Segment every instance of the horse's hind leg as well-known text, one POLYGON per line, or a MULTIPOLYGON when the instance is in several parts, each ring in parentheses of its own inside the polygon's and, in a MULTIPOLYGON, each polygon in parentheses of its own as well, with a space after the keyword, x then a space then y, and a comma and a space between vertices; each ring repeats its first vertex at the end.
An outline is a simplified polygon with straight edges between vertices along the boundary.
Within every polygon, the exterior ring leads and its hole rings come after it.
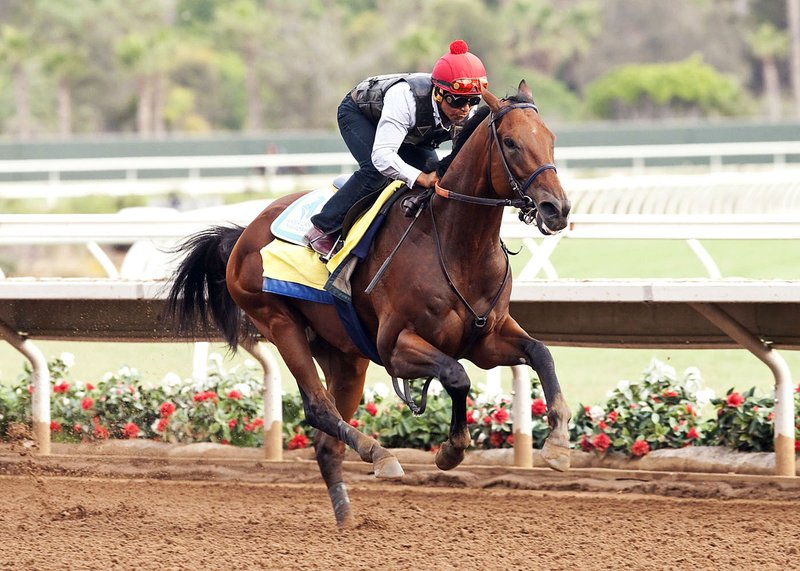
POLYGON ((305 331, 305 320, 297 311, 281 301, 274 301, 254 309, 245 310, 259 331, 274 344, 296 381, 302 397, 306 419, 310 425, 343 442, 358 452, 362 460, 373 463, 375 476, 381 478, 400 478, 403 474, 403 470, 394 455, 384 448, 374 439, 363 434, 344 420, 335 405, 332 395, 323 387, 313 360, 310 346, 305 331))
MULTIPOLYGON (((358 357, 348 357, 332 347, 320 337, 312 343, 312 351, 324 374, 328 389, 343 420, 348 421, 356 411, 362 395, 369 360, 358 357)), ((317 429, 314 443, 317 461, 331 500, 338 527, 350 527, 353 523, 349 498, 343 478, 342 464, 346 447, 343 442, 317 429)))

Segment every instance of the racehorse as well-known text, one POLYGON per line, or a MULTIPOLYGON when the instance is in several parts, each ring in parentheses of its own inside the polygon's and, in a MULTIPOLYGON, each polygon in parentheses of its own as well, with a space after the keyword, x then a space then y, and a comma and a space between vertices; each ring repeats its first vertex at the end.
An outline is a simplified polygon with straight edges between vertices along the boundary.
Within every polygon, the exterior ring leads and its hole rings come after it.
MULTIPOLYGON (((402 241, 411 221, 395 203, 371 246, 370 256, 358 265, 351 276, 352 302, 389 375, 402 379, 437 378, 453 401, 450 433, 435 455, 435 464, 444 471, 458 466, 470 441, 466 415, 470 380, 458 359, 467 359, 483 369, 524 364, 536 370, 546 395, 550 433, 541 453, 545 461, 558 471, 569 468, 568 408, 558 382, 551 354, 544 344, 530 337, 509 314, 511 281, 507 250, 499 235, 504 205, 518 207, 522 218, 547 236, 565 228, 570 206, 554 166, 554 136, 539 115, 530 90, 523 79, 515 95, 501 100, 485 89, 481 95, 489 110, 465 140, 457 139, 451 161, 416 224, 402 241), (388 256, 391 260, 368 295, 364 290, 388 256)), ((218 327, 234 351, 250 325, 241 318, 242 310, 262 337, 275 345, 299 387, 307 422, 316 429, 314 442, 316 458, 331 499, 337 524, 342 527, 354 524, 342 471, 345 443, 354 449, 364 461, 371 462, 377 478, 400 478, 404 473, 395 455, 348 423, 361 401, 369 361, 351 340, 333 306, 263 292, 261 248, 274 239, 269 225, 298 197, 299 193, 272 201, 247 228, 216 226, 188 238, 178 250, 187 254, 174 274, 167 307, 182 329, 218 327), (323 371, 326 387, 321 383, 314 359, 323 371)))

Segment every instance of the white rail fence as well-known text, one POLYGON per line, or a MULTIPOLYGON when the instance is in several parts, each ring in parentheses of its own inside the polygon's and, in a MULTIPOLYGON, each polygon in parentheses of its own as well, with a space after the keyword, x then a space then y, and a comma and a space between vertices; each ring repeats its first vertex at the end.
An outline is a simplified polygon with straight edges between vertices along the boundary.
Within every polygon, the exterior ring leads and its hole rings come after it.
MULTIPOLYGON (((48 198, 94 194, 101 185, 105 194, 148 194, 175 191, 215 194, 253 189, 283 192, 300 188, 311 188, 331 178, 331 173, 349 173, 357 166, 349 152, 334 153, 256 154, 248 155, 92 158, 0 160, 0 197, 37 197, 48 198), (120 183, 109 187, 109 180, 115 180, 120 183), (97 182, 99 174, 105 180, 97 182)), ((718 172, 734 164, 750 163, 779 169, 800 165, 800 141, 770 142, 569 147, 557 147, 555 157, 562 174, 568 174, 573 167, 595 163, 593 170, 610 168, 604 162, 623 163, 632 174, 645 173, 650 165, 658 165, 667 160, 672 165, 705 163, 712 172, 718 172)))
MULTIPOLYGON (((559 236, 535 239, 536 230, 509 215, 502 227, 502 238, 521 240, 530 253, 530 259, 515 279, 515 298, 525 301, 542 300, 558 303, 588 301, 601 308, 605 302, 624 301, 687 303, 769 366, 775 375, 778 394, 784 394, 792 384, 789 369, 776 351, 716 306, 719 301, 746 303, 791 301, 784 295, 796 286, 790 284, 778 290, 770 283, 738 287, 724 282, 721 287, 728 292, 720 298, 713 279, 720 277, 719 269, 699 241, 712 239, 800 239, 800 215, 766 216, 718 215, 714 216, 634 215, 601 216, 591 215, 574 215, 568 229, 559 236), (549 258, 562 239, 685 239, 705 267, 712 282, 692 282, 660 297, 650 288, 620 291, 620 283, 561 283, 549 258), (551 282, 534 281, 543 272, 551 282)), ((101 263, 110 278, 161 279, 170 273, 171 256, 163 251, 191 233, 221 222, 248 224, 268 201, 254 201, 233 206, 180 213, 170 209, 133 209, 110 215, 0 215, 0 245, 84 243, 101 263), (121 268, 117 268, 102 248, 110 243, 132 245, 121 268)), ((149 299, 158 294, 130 290, 130 282, 114 279, 99 282, 84 290, 79 286, 72 303, 86 303, 116 295, 121 299, 149 299)), ((0 281, 0 298, 19 299, 33 294, 45 299, 67 295, 63 282, 37 282, 36 287, 11 279, 0 281)), ((265 369, 265 380, 270 383, 270 398, 265 402, 267 418, 279 422, 279 383, 271 354, 259 345, 251 349, 265 369)), ((36 378, 46 376, 46 365, 34 345, 10 325, 0 323, 0 334, 32 361, 36 378)), ((515 368, 513 375, 514 392, 521 400, 530 391, 523 388, 529 381, 527 369, 515 368)), ((208 344, 199 344, 195 359, 195 375, 201 375, 208 344)), ((514 416, 515 431, 530 432, 530 418, 526 414, 514 416)), ((515 451, 517 465, 528 465, 527 451, 515 451)), ((44 401, 37 401, 37 416, 50 418, 44 401)), ((513 407, 518 411, 531 409, 518 399, 513 407)), ((272 458, 279 455, 279 443, 271 443, 272 458)), ((793 411, 780 412, 782 425, 793 411)), ((490 383, 499 383, 496 371, 490 374, 490 383)), ((781 460, 782 471, 788 474, 788 461, 781 460)), ((117 327, 125 327, 125 319, 121 317, 117 327)))

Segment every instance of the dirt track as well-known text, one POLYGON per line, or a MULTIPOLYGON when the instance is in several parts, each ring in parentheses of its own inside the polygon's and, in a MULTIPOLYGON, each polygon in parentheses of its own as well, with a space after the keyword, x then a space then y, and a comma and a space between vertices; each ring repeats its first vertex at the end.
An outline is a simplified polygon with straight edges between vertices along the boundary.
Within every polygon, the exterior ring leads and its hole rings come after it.
POLYGON ((792 482, 775 483, 764 477, 638 475, 592 470, 561 476, 548 471, 469 468, 442 475, 428 466, 407 467, 408 476, 400 483, 377 483, 360 463, 347 466, 352 500, 357 512, 357 529, 341 532, 335 528, 328 499, 312 462, 277 463, 96 457, 39 459, 5 453, 0 456, 0 480, 5 508, 0 512, 0 569, 396 569, 800 569, 800 486, 792 482))

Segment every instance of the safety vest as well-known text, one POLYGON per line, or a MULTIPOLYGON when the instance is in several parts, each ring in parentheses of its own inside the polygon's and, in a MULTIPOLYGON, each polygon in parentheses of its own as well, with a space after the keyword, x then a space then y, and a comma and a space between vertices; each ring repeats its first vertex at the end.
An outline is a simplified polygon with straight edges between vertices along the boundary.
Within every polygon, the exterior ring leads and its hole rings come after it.
POLYGON ((451 133, 435 121, 433 112, 431 75, 426 73, 405 73, 377 76, 368 78, 359 83, 351 92, 351 96, 361 111, 376 127, 382 114, 385 93, 392 86, 402 81, 408 83, 411 88, 416 104, 416 120, 415 125, 405 138, 403 143, 418 146, 438 147, 441 143, 452 138, 451 133))

